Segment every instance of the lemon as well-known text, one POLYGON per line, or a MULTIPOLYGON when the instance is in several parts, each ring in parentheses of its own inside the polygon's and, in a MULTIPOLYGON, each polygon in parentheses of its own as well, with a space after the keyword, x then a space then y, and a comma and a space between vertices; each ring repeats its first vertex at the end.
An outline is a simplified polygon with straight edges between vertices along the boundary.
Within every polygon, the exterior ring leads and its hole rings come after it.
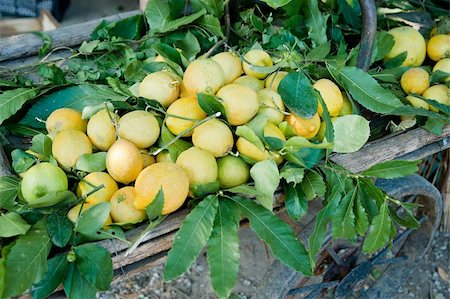
POLYGON ((426 43, 423 37, 420 32, 411 27, 407 26, 402 26, 391 29, 387 32, 392 35, 394 39, 394 45, 390 51, 385 57, 385 60, 391 59, 395 57, 404 52, 407 52, 407 56, 402 65, 405 66, 420 66, 423 62, 425 58, 426 54, 426 43))
MULTIPOLYGON (((450 73, 450 58, 445 58, 437 62, 433 68, 433 73, 437 71, 441 71, 446 73, 450 73)), ((450 76, 446 76, 448 77, 445 80, 446 82, 450 80, 450 76)))
POLYGON ((272 89, 272 90, 277 92, 278 91, 278 87, 281 81, 288 73, 289 72, 283 71, 278 71, 269 75, 265 80, 265 88, 267 88, 272 89))
POLYGON ((150 165, 156 163, 156 161, 155 157, 151 154, 150 154, 148 150, 144 149, 140 149, 141 154, 143 161, 143 168, 145 168, 150 165))
POLYGON ((430 108, 428 103, 419 98, 410 95, 406 97, 406 100, 408 100, 412 106, 419 108, 426 109, 424 110, 429 110, 430 108))
POLYGON ((190 97, 194 96, 195 98, 196 94, 191 89, 187 87, 184 81, 181 81, 180 86, 180 95, 178 95, 182 98, 186 97, 190 97))
POLYGON ((49 134, 56 134, 62 131, 69 130, 78 130, 86 133, 87 121, 82 119, 82 115, 80 111, 68 108, 59 108, 61 109, 54 110, 48 117, 46 121, 46 128, 49 134))
POLYGON ((52 145, 52 153, 55 158, 64 170, 69 170, 75 166, 77 161, 81 155, 86 154, 92 154, 92 145, 88 137, 83 132, 75 130, 69 130, 67 131, 63 131, 57 134, 54 138, 52 145))
POLYGON ((345 93, 343 93, 343 104, 339 114, 339 116, 349 115, 352 114, 353 110, 352 104, 349 99, 345 93))
POLYGON ((110 202, 111 204, 110 211, 111 217, 114 223, 119 223, 123 224, 128 223, 137 223, 142 221, 146 219, 147 217, 146 211, 143 209, 135 209, 134 202, 136 201, 137 195, 135 188, 131 186, 127 186, 118 190, 113 194, 110 202))
POLYGON ((188 92, 188 94, 207 93, 216 93, 218 89, 225 84, 225 75, 223 70, 219 63, 209 58, 199 58, 190 63, 186 69, 183 77, 183 81, 188 92))
POLYGON ((251 76, 246 75, 242 76, 233 81, 233 83, 243 85, 250 88, 251 89, 256 92, 263 89, 264 87, 264 81, 260 80, 259 79, 252 76, 251 76))
POLYGON ((135 185, 136 193, 138 195, 134 202, 134 206, 138 209, 145 209, 154 199, 162 187, 164 195, 164 205, 162 210, 162 214, 165 215, 174 211, 181 207, 186 199, 189 191, 189 179, 188 175, 184 169, 174 163, 166 162, 160 162, 149 166, 141 172, 136 180, 135 185))
POLYGON ((232 52, 222 52, 213 56, 212 59, 218 63, 222 68, 224 72, 225 78, 224 84, 228 84, 231 83, 241 75, 243 71, 242 66, 240 59, 238 55, 232 52))
POLYGON ((265 126, 263 130, 263 133, 264 137, 272 137, 277 138, 281 140, 286 141, 286 138, 282 131, 274 124, 270 122, 268 122, 265 126))
POLYGON ((61 168, 48 162, 41 162, 29 168, 24 174, 20 185, 20 189, 23 197, 28 203, 32 204, 34 201, 43 196, 51 193, 64 191, 68 189, 68 180, 66 175, 61 168))
POLYGON ((244 162, 241 158, 229 155, 221 158, 217 161, 218 169, 218 178, 221 188, 230 188, 244 184, 249 180, 250 175, 249 168, 248 164, 244 162))
POLYGON ((173 75, 168 72, 164 71, 160 71, 149 74, 145 77, 139 86, 139 95, 147 99, 154 100, 158 101, 162 106, 167 107, 174 101, 179 97, 180 91, 180 82, 173 75))
POLYGON ((430 78, 428 72, 421 68, 415 67, 416 68, 411 68, 405 72, 402 76, 400 81, 402 88, 405 93, 409 94, 413 93, 421 95, 425 90, 429 88, 430 84, 429 80, 430 78))
POLYGON ((243 156, 248 163, 253 164, 257 162, 265 160, 270 158, 270 154, 269 153, 266 149, 262 150, 252 143, 246 139, 242 137, 239 137, 236 142, 236 147, 240 155, 243 156))
POLYGON ((258 100, 257 95, 253 90, 245 86, 238 84, 231 83, 223 87, 218 91, 216 95, 221 98, 223 106, 224 106, 229 124, 235 126, 245 124, 255 116, 259 108, 259 104, 258 100))
POLYGON ((293 129, 296 134, 305 138, 310 139, 316 136, 320 128, 321 123, 319 115, 316 113, 313 117, 309 119, 298 116, 293 113, 292 113, 284 118, 287 122, 293 129))
POLYGON ((107 152, 106 161, 106 165, 108 172, 116 181, 121 183, 128 184, 136 179, 138 175, 143 168, 143 159, 141 154, 138 148, 132 143, 124 139, 120 139, 115 142, 107 152))
POLYGON ((114 193, 118 190, 118 186, 116 182, 108 173, 102 172, 94 172, 85 176, 78 184, 76 192, 78 197, 84 196, 91 191, 96 187, 101 185, 105 186, 87 197, 86 198, 86 202, 90 203, 95 204, 102 202, 108 202, 111 198, 114 193))
MULTIPOLYGON (((328 79, 319 79, 313 86, 320 94, 325 103, 330 116, 338 116, 343 104, 343 97, 342 93, 339 88, 335 83, 328 79)), ((321 117, 323 109, 319 101, 318 108, 318 112, 321 117)))
POLYGON ((192 147, 180 153, 176 161, 176 164, 183 168, 187 173, 189 178, 189 182, 190 188, 197 184, 206 184, 217 180, 218 170, 217 164, 214 156, 210 152, 194 147, 192 147))
POLYGON ((175 161, 173 161, 169 151, 168 150, 164 150, 159 153, 158 153, 156 157, 156 161, 157 163, 162 162, 171 162, 175 163, 175 161))
MULTIPOLYGON (((207 115, 201 108, 198 102, 196 97, 184 97, 186 98, 181 98, 172 103, 167 110, 168 115, 175 115, 182 118, 177 118, 177 117, 168 116, 166 120, 166 126, 174 135, 178 135, 194 126, 195 122, 190 120, 182 119, 183 118, 187 118, 191 119, 198 120, 204 119, 207 115)), ((191 130, 182 136, 184 137, 188 137, 192 135, 193 131, 191 130)))
POLYGON ((217 119, 211 119, 202 124, 196 128, 194 130, 192 137, 192 142, 195 147, 208 151, 214 155, 214 157, 222 157, 228 154, 228 153, 232 148, 234 143, 232 131, 230 129, 226 124, 221 121, 217 119))
POLYGON ((120 118, 116 114, 105 109, 98 112, 91 117, 87 125, 87 134, 94 147, 102 151, 107 151, 112 145, 116 140, 116 130, 114 121, 118 122, 120 118))
MULTIPOLYGON (((80 203, 69 210, 67 214, 67 218, 73 223, 76 223, 78 216, 85 212, 92 207, 96 205, 95 204, 85 203, 83 205, 80 203), (80 213, 80 211, 81 209, 81 214, 80 213)), ((108 225, 112 224, 112 220, 110 215, 109 214, 103 226, 104 228, 108 227, 108 225)))
MULTIPOLYGON (((448 87, 442 84, 438 84, 440 85, 436 85, 432 86, 425 91, 422 95, 423 97, 427 99, 434 100, 445 105, 450 105, 449 97, 448 94, 449 92, 448 87)), ((430 106, 430 110, 436 112, 440 111, 438 109, 431 105, 430 106)))
POLYGON ((149 147, 155 143, 158 138, 160 133, 160 129, 159 124, 157 120, 154 115, 148 112, 142 110, 138 110, 129 112, 122 116, 118 123, 118 136, 135 144, 139 148, 145 148, 149 147))
POLYGON ((450 56, 450 36, 445 34, 437 34, 430 38, 427 45, 427 52, 430 59, 434 61, 438 61, 442 59, 450 56))
POLYGON ((285 107, 281 97, 279 94, 271 89, 266 88, 257 92, 257 96, 260 107, 258 111, 258 115, 263 115, 267 117, 268 121, 278 125, 283 121, 284 117, 285 107))
POLYGON ((245 74, 261 79, 265 78, 268 74, 268 72, 258 71, 252 69, 252 65, 255 66, 265 67, 272 66, 273 64, 272 60, 269 54, 263 50, 255 49, 256 50, 251 50, 247 52, 244 56, 243 67, 245 74))

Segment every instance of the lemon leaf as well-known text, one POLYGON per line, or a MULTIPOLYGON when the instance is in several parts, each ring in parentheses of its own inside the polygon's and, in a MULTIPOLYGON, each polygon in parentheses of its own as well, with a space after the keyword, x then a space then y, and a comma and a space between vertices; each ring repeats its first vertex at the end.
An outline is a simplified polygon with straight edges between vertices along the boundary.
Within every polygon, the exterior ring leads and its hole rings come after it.
POLYGON ((377 164, 362 172, 361 173, 362 175, 379 178, 390 179, 402 177, 414 174, 418 171, 418 165, 422 161, 418 160, 413 161, 399 160, 394 160, 392 161, 388 161, 381 163, 377 164))
POLYGON ((259 150, 264 151, 265 149, 263 142, 261 140, 253 130, 247 126, 243 125, 237 127, 235 133, 236 135, 245 139, 255 145, 259 150))
POLYGON ((301 217, 307 213, 308 204, 304 193, 301 188, 297 188, 294 184, 290 183, 285 186, 285 193, 286 195, 285 204, 288 214, 291 219, 295 221, 299 221, 301 217))
POLYGON ((48 267, 43 277, 39 282, 32 285, 30 292, 33 298, 37 299, 46 298, 53 293, 58 286, 63 282, 68 266, 68 262, 65 254, 59 254, 48 260, 48 267))
POLYGON ((28 224, 18 213, 14 212, 9 213, 0 215, 0 237, 7 238, 5 237, 10 237, 18 235, 23 235, 30 229, 31 225, 28 224))
POLYGON ((20 110, 24 104, 35 97, 38 93, 38 88, 18 88, 16 89, 2 92, 0 95, 0 124, 20 110))
POLYGON ((326 24, 326 20, 320 11, 318 5, 318 1, 314 0, 307 0, 305 9, 304 7, 305 17, 305 24, 308 29, 308 34, 311 39, 315 44, 317 46, 323 44, 327 42, 326 24))
POLYGON ((96 205, 81 213, 79 217, 75 227, 75 231, 85 235, 91 235, 95 233, 102 228, 106 221, 109 215, 110 211, 110 202, 103 202, 96 205))
POLYGON ((98 290, 108 290, 113 277, 113 269, 111 256, 109 252, 104 248, 96 244, 83 244, 75 248, 76 260, 76 264, 78 269, 85 279, 95 286, 98 290))
POLYGON ((266 3, 271 7, 275 9, 286 5, 292 1, 293 0, 261 0, 266 3))
POLYGON ((303 244, 298 240, 290 226, 284 222, 271 211, 258 204, 251 200, 235 196, 231 198, 239 207, 243 215, 248 218, 252 229, 259 237, 269 245, 274 256, 289 267, 306 275, 312 275, 311 265, 308 256, 308 254, 303 244))
POLYGON ((228 298, 237 280, 239 267, 239 240, 237 230, 239 228, 240 214, 240 210, 234 202, 226 198, 220 198, 216 216, 215 218, 213 230, 207 244, 207 253, 208 263, 212 284, 214 289, 220 298, 228 298))
POLYGON ((366 253, 372 253, 384 247, 388 242, 390 237, 390 233, 392 224, 392 220, 390 219, 388 210, 388 206, 386 202, 381 205, 379 214, 373 218, 373 220, 363 244, 363 251, 366 253))
POLYGON ((224 106, 219 102, 215 96, 203 93, 199 93, 198 95, 197 93, 197 100, 199 105, 204 112, 209 116, 218 112, 222 113, 220 117, 226 120, 227 120, 226 116, 226 112, 224 106))
POLYGON ((287 183, 293 183, 294 186, 302 181, 304 177, 305 169, 303 168, 296 167, 289 164, 288 164, 281 169, 280 178, 281 178, 285 179, 287 183))
POLYGON ((345 195, 341 201, 336 209, 334 214, 332 218, 332 231, 333 237, 337 239, 341 238, 352 239, 356 236, 355 221, 355 215, 353 211, 355 197, 356 195, 356 191, 357 190, 353 189, 345 195))
POLYGON ((178 277, 186 271, 187 271, 206 244, 211 234, 213 228, 213 224, 218 207, 218 200, 217 196, 209 195, 196 206, 191 211, 184 221, 175 238, 171 248, 168 254, 167 260, 164 271, 164 280, 169 281, 178 277))
POLYGON ((14 202, 18 195, 19 189, 19 183, 21 181, 17 178, 12 176, 2 176, 4 177, 0 177, 0 207, 3 208, 8 208, 13 206, 14 202))
POLYGON ((273 196, 279 184, 280 180, 279 172, 278 168, 276 164, 273 160, 264 160, 256 163, 250 170, 250 174, 255 183, 255 187, 261 194, 256 196, 256 198, 262 206, 269 210, 273 210, 273 196))
POLYGON ((358 189, 354 205, 355 223, 355 228, 359 235, 364 236, 369 226, 369 221, 367 213, 365 209, 362 204, 360 195, 359 188, 358 189))
POLYGON ((65 293, 68 298, 75 299, 94 298, 97 291, 96 287, 83 276, 75 263, 70 263, 67 270, 63 284, 65 293))
POLYGON ((106 157, 107 153, 105 152, 96 152, 98 153, 90 154, 84 154, 80 156, 76 163, 75 168, 82 171, 87 172, 101 172, 105 170, 106 168, 106 157))
POLYGON ((326 190, 326 186, 324 181, 321 175, 314 171, 309 170, 306 174, 303 179, 301 183, 301 187, 300 187, 304 192, 308 201, 312 200, 318 196, 322 196, 325 194, 326 190))
POLYGON ((146 207, 146 211, 148 218, 150 221, 156 218, 161 215, 162 210, 164 206, 164 192, 162 188, 162 186, 151 203, 146 207))
POLYGON ((334 133, 334 146, 333 151, 339 153, 351 153, 359 150, 367 141, 369 139, 370 133, 369 121, 368 121, 363 117, 359 115, 345 115, 347 116, 338 117, 333 121, 334 133))
POLYGON ((62 248, 68 243, 72 234, 73 228, 72 224, 66 216, 66 215, 54 212, 48 217, 48 221, 47 230, 51 238, 53 243, 57 246, 62 248))

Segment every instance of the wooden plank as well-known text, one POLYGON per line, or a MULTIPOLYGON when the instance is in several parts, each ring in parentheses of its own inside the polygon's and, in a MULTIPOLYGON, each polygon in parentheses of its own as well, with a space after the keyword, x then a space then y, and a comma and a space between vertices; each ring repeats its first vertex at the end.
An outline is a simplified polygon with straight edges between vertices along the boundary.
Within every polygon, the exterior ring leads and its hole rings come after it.
MULTIPOLYGON (((76 46, 89 39, 91 34, 101 21, 105 20, 110 21, 117 21, 127 17, 143 13, 139 10, 132 11, 79 24, 64 27, 54 30, 46 32, 52 39, 52 48, 63 47, 71 47, 76 46)), ((42 44, 41 38, 31 33, 27 33, 0 39, 0 61, 9 60, 24 57, 36 55, 42 44)))
POLYGON ((417 128, 410 131, 399 134, 386 136, 386 137, 368 143, 355 153, 335 155, 329 158, 330 160, 344 167, 354 173, 363 171, 376 164, 386 161, 393 160, 418 150, 426 146, 440 141, 450 136, 450 125, 446 125, 441 135, 434 135, 421 128, 417 128))

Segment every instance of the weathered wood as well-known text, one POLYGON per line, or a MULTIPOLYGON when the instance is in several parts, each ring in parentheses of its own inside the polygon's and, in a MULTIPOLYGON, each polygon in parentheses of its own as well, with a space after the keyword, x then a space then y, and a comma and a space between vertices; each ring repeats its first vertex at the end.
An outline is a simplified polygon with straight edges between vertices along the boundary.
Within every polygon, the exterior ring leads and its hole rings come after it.
MULTIPOLYGON (((72 47, 81 44, 82 42, 90 39, 90 35, 102 20, 113 21, 117 21, 127 17, 143 13, 139 10, 135 10, 87 22, 64 27, 51 31, 45 32, 52 37, 52 48, 63 47, 72 47)), ((0 61, 15 59, 21 57, 33 56, 37 54, 42 44, 42 40, 34 34, 29 33, 27 34, 22 34, 6 38, 0 39, 0 61)))
POLYGON ((374 165, 382 162, 396 159, 405 155, 411 153, 431 144, 441 141, 450 136, 450 125, 446 125, 441 135, 434 135, 421 128, 414 129, 400 134, 390 135, 368 143, 355 153, 335 155, 329 158, 330 160, 338 164, 355 173, 360 172, 374 165))

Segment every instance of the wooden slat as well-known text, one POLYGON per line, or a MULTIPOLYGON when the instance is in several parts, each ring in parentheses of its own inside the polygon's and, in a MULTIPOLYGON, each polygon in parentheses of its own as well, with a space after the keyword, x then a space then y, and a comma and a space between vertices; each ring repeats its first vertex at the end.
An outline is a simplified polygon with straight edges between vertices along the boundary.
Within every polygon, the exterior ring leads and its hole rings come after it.
MULTIPOLYGON (((54 30, 46 32, 52 39, 52 48, 63 47, 72 47, 81 44, 82 42, 90 39, 90 35, 102 20, 113 21, 117 21, 127 17, 143 13, 139 10, 131 11, 87 22, 64 27, 54 30)), ((32 56, 37 54, 42 44, 41 39, 33 34, 30 33, 26 34, 22 34, 6 38, 0 39, 0 61, 10 60, 22 57, 32 56)))
POLYGON ((434 135, 421 128, 414 129, 410 131, 399 134, 387 136, 383 138, 368 143, 358 151, 354 153, 337 155, 330 157, 330 160, 338 164, 355 173, 363 171, 376 164, 386 161, 393 160, 418 150, 426 146, 443 140, 450 136, 450 125, 446 125, 441 135, 434 135))

